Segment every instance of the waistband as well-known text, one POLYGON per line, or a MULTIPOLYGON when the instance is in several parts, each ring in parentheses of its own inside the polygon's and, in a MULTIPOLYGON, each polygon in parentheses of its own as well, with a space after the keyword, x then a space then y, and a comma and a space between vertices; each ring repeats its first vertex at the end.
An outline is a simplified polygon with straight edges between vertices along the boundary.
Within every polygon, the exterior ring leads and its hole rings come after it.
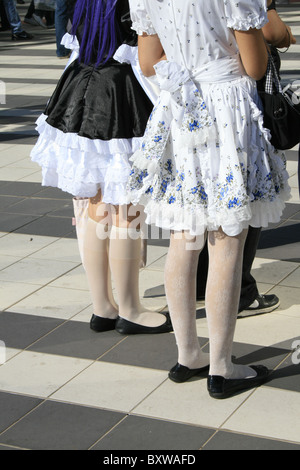
POLYGON ((190 73, 190 78, 200 83, 207 82, 214 83, 225 82, 235 80, 242 77, 246 75, 246 73, 239 54, 234 55, 226 57, 212 61, 211 61, 203 66, 192 70, 190 73))

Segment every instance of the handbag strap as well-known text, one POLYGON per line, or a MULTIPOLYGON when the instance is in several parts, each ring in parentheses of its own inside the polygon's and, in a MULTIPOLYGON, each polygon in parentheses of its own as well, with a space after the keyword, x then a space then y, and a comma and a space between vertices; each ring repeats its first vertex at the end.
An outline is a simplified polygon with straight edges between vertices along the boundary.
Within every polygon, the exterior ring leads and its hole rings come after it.
POLYGON ((277 92, 282 93, 283 93, 282 87, 281 84, 274 60, 271 53, 268 50, 268 65, 266 74, 265 79, 265 92, 269 94, 273 94, 274 90, 274 86, 277 92))

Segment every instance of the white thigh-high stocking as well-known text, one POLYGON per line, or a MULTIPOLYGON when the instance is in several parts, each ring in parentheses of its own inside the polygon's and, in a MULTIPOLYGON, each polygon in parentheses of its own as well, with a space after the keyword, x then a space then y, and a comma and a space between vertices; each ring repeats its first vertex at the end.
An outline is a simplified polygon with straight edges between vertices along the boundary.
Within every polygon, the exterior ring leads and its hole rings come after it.
POLYGON ((210 375, 218 375, 228 379, 241 379, 256 376, 256 372, 248 366, 240 365, 236 365, 232 363, 232 348, 237 316, 240 294, 242 270, 242 264, 244 244, 247 232, 245 229, 239 236, 229 237, 220 230, 208 233, 209 263, 209 268, 206 292, 206 299, 205 303, 210 339, 210 375))
POLYGON ((75 223, 77 239, 80 257, 83 265, 84 266, 83 246, 84 242, 85 233, 87 225, 88 219, 88 214, 89 198, 73 198, 73 204, 75 223))
POLYGON ((134 323, 145 326, 154 327, 162 325, 166 322, 166 317, 159 313, 150 311, 143 307, 140 301, 139 290, 139 274, 141 258, 141 244, 140 231, 134 228, 117 227, 114 224, 111 229, 110 240, 109 261, 116 291, 119 308, 119 316, 134 323))
POLYGON ((170 244, 165 267, 165 287, 169 310, 178 349, 178 363, 191 369, 203 368, 209 364, 209 355, 201 351, 196 328, 196 277, 199 253, 203 247, 204 243, 204 237, 200 240, 198 239, 192 242, 190 237, 184 233, 171 234, 170 244))
POLYGON ((109 264, 108 257, 109 237, 110 227, 88 218, 85 234, 83 247, 84 265, 87 277, 93 304, 94 314, 101 317, 115 319, 118 315, 118 311, 113 299, 111 286, 109 264))

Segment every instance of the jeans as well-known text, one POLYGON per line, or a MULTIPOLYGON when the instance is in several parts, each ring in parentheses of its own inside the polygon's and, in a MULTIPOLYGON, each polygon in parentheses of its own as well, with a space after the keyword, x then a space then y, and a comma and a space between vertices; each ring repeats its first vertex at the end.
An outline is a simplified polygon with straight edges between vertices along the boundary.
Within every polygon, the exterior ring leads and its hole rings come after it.
POLYGON ((55 19, 56 39, 56 43, 57 47, 56 54, 59 57, 63 57, 69 54, 69 50, 66 49, 61 43, 62 38, 65 34, 67 30, 67 25, 69 17, 69 13, 67 4, 67 0, 57 0, 55 14, 55 19))
POLYGON ((12 29, 12 33, 14 34, 22 32, 23 30, 20 18, 15 4, 14 0, 2 0, 6 12, 7 18, 8 20, 12 29))

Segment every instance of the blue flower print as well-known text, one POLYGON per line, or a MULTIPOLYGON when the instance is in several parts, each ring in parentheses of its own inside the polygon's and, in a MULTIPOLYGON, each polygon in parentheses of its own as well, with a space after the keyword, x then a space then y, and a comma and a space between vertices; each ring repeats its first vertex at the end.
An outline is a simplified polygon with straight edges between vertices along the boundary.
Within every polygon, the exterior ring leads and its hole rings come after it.
POLYGON ((200 123, 198 121, 194 120, 194 121, 189 123, 189 128, 190 132, 196 131, 195 130, 200 128, 200 123))
POLYGON ((166 165, 166 170, 170 173, 172 173, 172 160, 170 159, 168 159, 166 165))
POLYGON ((168 185, 168 181, 165 179, 164 178, 161 184, 161 190, 164 194, 166 192, 168 185))
POLYGON ((241 203, 237 197, 234 198, 228 201, 228 207, 229 209, 235 207, 235 206, 237 207, 241 206, 241 203))
POLYGON ((158 135, 157 134, 154 138, 154 142, 158 143, 162 140, 162 136, 158 135))
POLYGON ((177 199, 173 196, 172 195, 169 199, 169 204, 171 204, 175 202, 176 200, 177 199))
POLYGON ((233 174, 231 171, 229 175, 227 175, 226 180, 228 183, 231 183, 233 180, 234 179, 233 174))

